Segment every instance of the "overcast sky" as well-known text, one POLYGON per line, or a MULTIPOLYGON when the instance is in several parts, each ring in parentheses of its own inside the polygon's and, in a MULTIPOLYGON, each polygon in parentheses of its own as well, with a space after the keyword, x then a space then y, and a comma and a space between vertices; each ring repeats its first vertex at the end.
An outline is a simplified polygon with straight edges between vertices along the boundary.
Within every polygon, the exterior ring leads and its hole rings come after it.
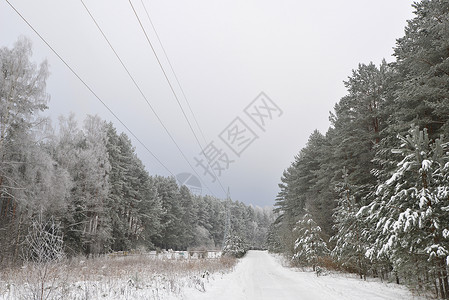
MULTIPOLYGON (((383 58, 390 62, 396 39, 403 35, 406 20, 412 18, 411 0, 345 0, 299 1, 295 0, 261 1, 221 1, 201 0, 197 1, 143 0, 174 69, 205 137, 204 141, 187 106, 149 22, 140 0, 133 0, 133 4, 190 121, 203 147, 211 142, 220 152, 222 168, 227 157, 232 162, 219 178, 225 190, 229 187, 232 199, 260 206, 273 206, 282 173, 291 163, 315 128, 325 133, 329 125, 328 116, 334 105, 345 93, 343 82, 360 63, 380 63, 383 58), (272 101, 264 102, 273 109, 271 118, 252 119, 243 111, 263 91, 272 101), (255 121, 263 119, 266 123, 260 128, 255 121), (229 135, 233 128, 243 134, 229 135)), ((15 7, 170 171, 161 166, 138 142, 133 139, 138 154, 151 174, 168 176, 185 172, 194 173, 165 131, 118 61, 79 0, 27 1, 9 0, 15 7)), ((162 72, 128 1, 84 0, 87 6, 156 111, 203 182, 203 192, 222 198, 226 196, 218 182, 213 180, 196 161, 204 157, 162 72)), ((113 122, 119 131, 128 132, 82 84, 6 3, 0 0, 0 46, 11 47, 21 34, 33 40, 34 60, 38 62, 48 59, 51 74, 46 89, 51 96, 49 114, 56 126, 58 116, 74 112, 81 123, 86 114, 98 114, 101 118, 113 122)), ((259 112, 268 112, 259 105, 259 112)), ((252 104, 264 103, 260 99, 252 104)))

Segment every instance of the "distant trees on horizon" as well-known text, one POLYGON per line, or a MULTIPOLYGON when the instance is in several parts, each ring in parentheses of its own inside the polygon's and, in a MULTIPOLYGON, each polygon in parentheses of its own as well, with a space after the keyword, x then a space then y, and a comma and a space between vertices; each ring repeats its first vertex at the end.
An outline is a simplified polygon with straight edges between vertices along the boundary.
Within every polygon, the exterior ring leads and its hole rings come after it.
POLYGON ((49 97, 45 90, 47 78, 49 74, 47 62, 43 62, 38 66, 30 61, 32 49, 30 41, 21 37, 12 49, 0 48, 0 265, 20 262, 30 246, 27 241, 39 244, 35 238, 46 234, 53 240, 64 243, 57 246, 66 256, 81 255, 96 255, 113 251, 126 250, 138 248, 153 249, 159 248, 184 250, 191 247, 221 248, 224 238, 227 209, 230 217, 230 233, 238 236, 254 247, 265 247, 266 233, 272 220, 272 210, 249 206, 237 201, 221 200, 211 196, 199 196, 192 194, 187 187, 178 185, 174 177, 150 175, 137 155, 130 139, 126 134, 118 132, 112 123, 108 123, 96 116, 87 116, 80 128, 73 115, 60 117, 58 131, 54 130, 46 118, 39 114, 46 109, 49 97), (45 224, 51 224, 52 228, 47 230, 45 224), (59 235, 48 235, 55 231, 59 235))

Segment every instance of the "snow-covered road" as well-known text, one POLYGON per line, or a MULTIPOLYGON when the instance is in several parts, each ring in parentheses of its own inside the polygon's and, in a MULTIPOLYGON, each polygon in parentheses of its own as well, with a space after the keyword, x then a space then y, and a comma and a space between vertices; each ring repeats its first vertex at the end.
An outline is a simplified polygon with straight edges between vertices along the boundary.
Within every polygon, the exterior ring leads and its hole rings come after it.
POLYGON ((251 300, 287 300, 291 299, 300 300, 326 300, 355 299, 359 300, 390 299, 394 300, 405 299, 421 299, 412 296, 405 288, 391 284, 385 284, 378 282, 367 282, 358 279, 340 275, 330 275, 317 277, 313 272, 299 272, 282 266, 275 257, 263 251, 250 251, 237 265, 235 271, 214 281, 206 287, 206 292, 190 291, 185 294, 185 298, 191 300, 200 300, 204 299, 211 300, 236 300, 240 299, 251 300))

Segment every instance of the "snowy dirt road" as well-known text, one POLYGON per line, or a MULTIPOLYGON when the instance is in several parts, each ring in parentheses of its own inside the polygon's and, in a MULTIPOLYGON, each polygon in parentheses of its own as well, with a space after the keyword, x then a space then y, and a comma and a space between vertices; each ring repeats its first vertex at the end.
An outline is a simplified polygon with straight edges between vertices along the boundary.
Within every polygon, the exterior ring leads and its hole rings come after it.
POLYGON ((185 299, 192 300, 230 300, 291 300, 332 300, 349 299, 366 300, 389 299, 395 300, 404 299, 423 299, 414 296, 404 287, 376 282, 369 282, 341 275, 329 275, 317 277, 313 272, 299 272, 292 269, 283 267, 276 258, 264 251, 250 251, 237 265, 235 271, 212 282, 206 287, 206 292, 190 291, 185 294, 185 299))

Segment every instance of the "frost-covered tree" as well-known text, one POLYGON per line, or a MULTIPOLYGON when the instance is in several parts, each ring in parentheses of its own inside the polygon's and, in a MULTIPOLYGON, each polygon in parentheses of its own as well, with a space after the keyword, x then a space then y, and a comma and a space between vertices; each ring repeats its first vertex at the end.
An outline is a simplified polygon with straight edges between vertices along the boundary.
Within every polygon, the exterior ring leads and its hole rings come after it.
POLYGON ((449 54, 448 50, 449 44, 449 2, 445 0, 424 0, 413 3, 415 17, 409 21, 405 29, 405 35, 397 40, 397 44, 393 52, 396 58, 395 67, 398 72, 398 81, 394 106, 392 111, 395 131, 405 135, 411 123, 427 129, 430 138, 434 139, 449 130, 449 54))
POLYGON ((280 190, 276 200, 274 212, 278 215, 275 222, 277 225, 275 228, 280 236, 281 244, 285 253, 289 256, 293 256, 295 238, 290 234, 295 226, 297 220, 304 214, 304 210, 306 206, 315 217, 317 223, 324 228, 323 236, 330 236, 332 223, 331 216, 331 210, 334 206, 334 201, 330 201, 329 191, 329 173, 325 163, 330 157, 327 152, 328 141, 326 137, 316 130, 310 136, 306 147, 301 150, 290 167, 285 170, 281 179, 280 190))
MULTIPOLYGON (((214 242, 214 247, 218 248, 223 246, 223 239, 225 230, 226 218, 225 207, 223 203, 216 198, 207 195, 204 197, 204 201, 206 204, 206 209, 204 213, 206 223, 204 224, 208 230, 214 242)), ((233 222, 232 214, 231 217, 231 230, 240 221, 233 222)), ((237 206, 232 200, 230 206, 237 206)))
POLYGON ((240 258, 244 256, 248 250, 248 246, 245 242, 240 236, 236 235, 233 233, 231 233, 226 240, 222 251, 224 256, 225 255, 232 256, 238 258, 240 258))
POLYGON ((98 116, 88 116, 85 120, 83 130, 79 129, 73 115, 68 118, 60 117, 60 125, 59 142, 56 148, 57 163, 67 169, 73 181, 73 187, 71 191, 68 210, 64 223, 66 230, 66 239, 69 248, 76 253, 82 251, 86 254, 98 254, 109 250, 111 239, 111 225, 107 213, 106 205, 109 188, 109 181, 108 176, 110 169, 106 145, 107 139, 106 124, 98 116))
POLYGON ((329 251, 326 244, 321 237, 321 229, 315 222, 310 214, 306 212, 304 216, 297 223, 294 229, 294 233, 297 237, 294 248, 295 252, 292 257, 292 261, 299 264, 304 266, 308 266, 312 267, 314 271, 319 264, 319 259, 328 253, 329 251))
POLYGON ((264 249, 268 249, 268 235, 270 226, 274 219, 274 216, 271 209, 269 207, 265 208, 261 208, 256 206, 255 208, 256 214, 256 223, 257 227, 255 235, 255 241, 252 246, 256 248, 264 249))
MULTIPOLYGON (((74 115, 60 118, 58 133, 54 132, 49 121, 38 114, 47 108, 48 97, 45 90, 45 82, 48 76, 47 62, 38 66, 31 62, 31 42, 21 37, 12 49, 0 48, 0 264, 14 262, 25 249, 27 240, 36 230, 34 221, 39 211, 43 221, 52 220, 59 225, 62 239, 58 239, 68 256, 81 254, 94 255, 115 250, 126 250, 138 247, 152 248, 157 247, 185 249, 194 246, 222 247, 225 224, 225 206, 221 200, 210 196, 193 196, 187 188, 178 186, 174 178, 150 175, 137 155, 130 139, 124 134, 118 134, 112 124, 107 124, 98 117, 90 116, 86 117, 82 127, 78 126, 74 115)), ((253 209, 240 202, 229 201, 232 211, 232 223, 240 235, 251 239, 252 243, 262 245, 268 224, 265 215, 258 215, 253 209)))
POLYGON ((334 113, 330 116, 331 126, 322 140, 314 133, 309 141, 283 175, 275 208, 278 217, 271 227, 270 236, 271 244, 291 256, 292 243, 289 233, 293 227, 291 222, 307 207, 325 233, 336 234, 330 243, 334 250, 334 256, 348 263, 352 261, 353 267, 376 276, 393 275, 416 286, 427 288, 432 285, 439 297, 449 297, 447 278, 447 208, 446 145, 439 136, 449 131, 448 85, 449 81, 449 41, 447 28, 449 23, 449 2, 445 0, 423 0, 413 4, 416 16, 408 22, 404 37, 398 39, 394 52, 397 61, 388 64, 383 61, 380 66, 360 64, 345 83, 348 93, 336 104, 334 113), (407 138, 402 139, 404 146, 400 151, 390 151, 396 144, 396 135, 406 136, 409 128, 415 124, 423 131, 420 138, 419 130, 415 129, 407 138), (335 208, 329 203, 338 198, 337 208, 334 214, 335 227, 333 231, 325 227, 327 223, 322 221, 335 208), (347 169, 346 189, 340 181, 343 166, 347 169))
POLYGON ((17 260, 30 218, 37 208, 52 209, 59 213, 64 210, 64 196, 66 184, 64 172, 53 167, 54 163, 50 153, 44 147, 48 139, 45 135, 45 127, 49 122, 39 114, 46 109, 49 97, 46 91, 46 80, 49 74, 46 60, 38 66, 31 61, 32 51, 30 41, 25 38, 19 38, 12 49, 0 48, 0 233, 0 261, 6 259, 17 260), (56 185, 59 180, 58 176, 61 176, 60 185, 56 185))
POLYGON ((154 248, 154 238, 159 235, 161 231, 161 225, 162 205, 161 200, 158 196, 157 189, 153 178, 149 175, 140 159, 135 156, 134 163, 134 172, 136 179, 135 183, 137 187, 138 192, 136 200, 136 208, 134 216, 131 220, 129 227, 131 233, 130 235, 132 243, 131 245, 134 249, 137 246, 142 246, 147 249, 154 248))
POLYGON ((271 236, 271 246, 278 251, 285 253, 288 255, 292 255, 294 250, 294 239, 291 233, 294 226, 297 214, 299 214, 298 210, 302 211, 304 207, 305 203, 294 199, 293 193, 294 177, 296 172, 293 166, 291 166, 283 172, 279 186, 280 190, 276 198, 274 212, 277 216, 271 229, 272 229, 271 236))
POLYGON ((190 191, 186 186, 180 186, 180 197, 181 205, 183 209, 183 214, 181 218, 183 225, 183 229, 182 238, 183 236, 182 244, 182 248, 186 248, 190 245, 194 245, 194 235, 197 222, 198 222, 197 217, 197 209, 195 206, 193 196, 190 191))
POLYGON ((383 136, 387 123, 386 109, 392 100, 392 78, 395 71, 383 60, 379 67, 371 63, 367 65, 359 64, 358 68, 352 71, 352 75, 344 82, 348 92, 335 106, 330 118, 333 128, 330 132, 330 138, 333 150, 330 154, 333 158, 331 165, 338 166, 338 169, 333 168, 332 180, 334 187, 340 183, 340 175, 343 168, 347 170, 348 182, 364 189, 367 194, 375 179, 371 173, 373 166, 372 161, 378 144, 383 136))
POLYGON ((282 242, 280 238, 280 234, 279 233, 280 229, 278 227, 282 224, 273 222, 269 227, 267 233, 267 242, 266 240, 268 250, 271 252, 276 253, 282 253, 283 251, 283 247, 282 242))
POLYGON ((107 208, 106 203, 109 190, 109 184, 108 175, 110 171, 110 165, 106 146, 107 142, 107 131, 105 122, 101 120, 98 116, 87 116, 84 122, 83 130, 85 137, 80 157, 81 159, 77 175, 79 180, 81 195, 86 207, 85 213, 87 217, 83 226, 83 237, 89 253, 103 253, 109 250, 111 239, 111 225, 107 213, 107 208))
POLYGON ((393 264, 394 270, 401 276, 406 278, 414 284, 428 282, 429 275, 436 280, 435 285, 441 296, 445 299, 449 297, 449 288, 447 278, 447 266, 449 250, 448 229, 449 220, 448 179, 449 160, 448 145, 438 139, 433 142, 429 139, 426 128, 421 132, 418 127, 413 127, 405 138, 400 136, 401 148, 392 150, 402 155, 403 159, 398 165, 396 172, 386 181, 379 186, 376 192, 377 199, 369 205, 362 208, 358 214, 362 216, 366 215, 367 221, 375 225, 375 230, 371 231, 373 243, 367 251, 367 256, 374 259, 383 256, 388 257, 393 264))
POLYGON ((182 206, 180 204, 180 194, 179 187, 173 177, 169 177, 155 176, 154 179, 158 197, 160 197, 162 207, 161 222, 161 231, 156 243, 157 246, 166 249, 180 249, 182 246, 182 236, 183 230, 182 217, 184 213, 182 206))
MULTIPOLYGON (((0 150, 3 158, 7 155, 11 143, 13 143, 15 134, 29 131, 39 122, 40 118, 38 112, 45 110, 47 108, 48 96, 46 92, 46 80, 49 74, 48 69, 47 62, 43 61, 39 67, 30 61, 32 53, 31 42, 25 38, 20 38, 14 45, 12 49, 4 48, 0 48, 0 150)), ((0 170, 5 170, 7 161, 2 162, 0 170)))
POLYGON ((108 178, 110 187, 107 201, 108 215, 112 223, 112 238, 113 240, 112 249, 117 251, 128 250, 136 247, 137 244, 146 248, 153 248, 151 238, 159 233, 159 223, 161 207, 153 181, 137 156, 130 140, 125 134, 118 134, 112 123, 107 124, 107 133, 108 137, 107 144, 108 159, 111 166, 108 178))
MULTIPOLYGON (((202 197, 197 195, 194 199, 194 208, 196 212, 197 221, 196 226, 194 232, 194 241, 192 246, 197 247, 202 246, 211 247, 215 247, 216 242, 212 233, 214 233, 214 224, 210 221, 210 217, 212 216, 218 219, 221 216, 213 215, 212 206, 212 198, 208 196, 202 197)), ((220 228, 223 230, 224 227, 220 228)))
POLYGON ((337 200, 337 206, 333 215, 335 224, 334 227, 336 234, 331 238, 335 245, 331 253, 335 260, 350 271, 355 271, 359 274, 361 278, 366 277, 369 261, 365 255, 367 249, 366 240, 363 235, 365 222, 356 216, 361 206, 361 199, 356 199, 361 196, 357 194, 357 189, 349 183, 348 174, 347 170, 343 168, 343 182, 337 185, 337 190, 340 196, 337 200))

